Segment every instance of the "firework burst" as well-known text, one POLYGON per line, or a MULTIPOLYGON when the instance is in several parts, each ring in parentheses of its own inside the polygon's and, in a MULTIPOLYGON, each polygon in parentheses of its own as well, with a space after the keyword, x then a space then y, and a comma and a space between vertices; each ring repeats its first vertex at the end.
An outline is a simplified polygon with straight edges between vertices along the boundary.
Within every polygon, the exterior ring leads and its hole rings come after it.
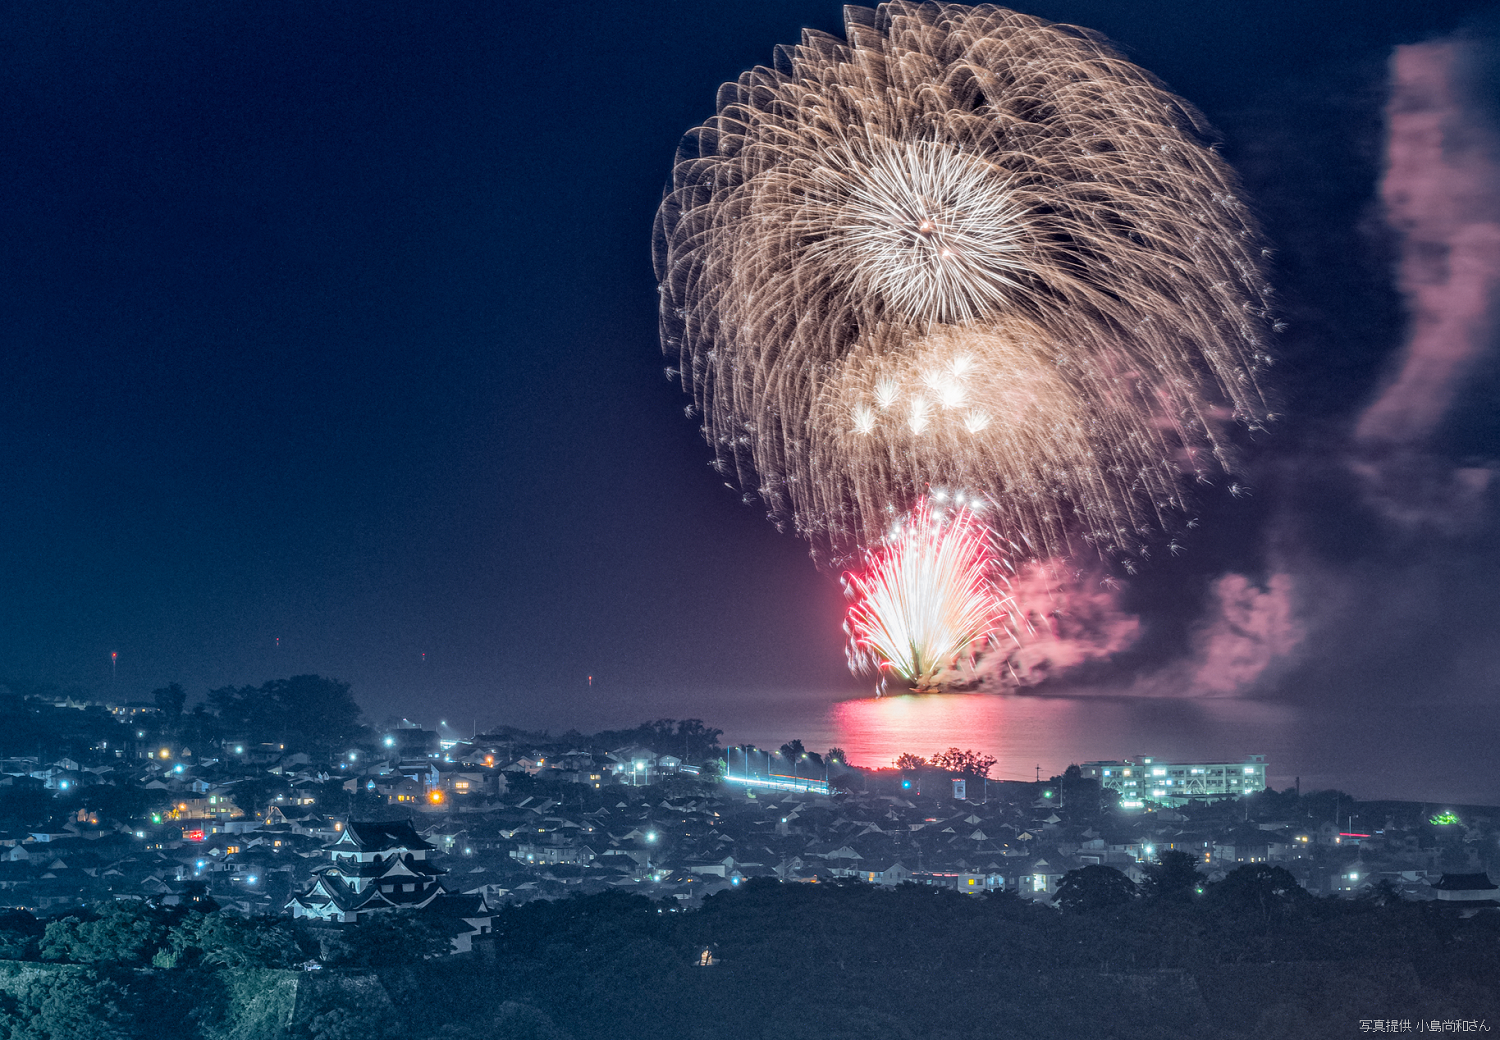
POLYGON ((1260 272, 1261 245, 1227 166, 1208 145, 1193 109, 1090 33, 997 8, 893 2, 874 10, 847 7, 847 40, 813 32, 720 90, 716 115, 684 137, 655 227, 663 341, 725 474, 813 545, 815 554, 835 562, 873 544, 933 486, 963 487, 990 502, 989 523, 1038 555, 1066 555, 1079 539, 1108 548, 1162 525, 1182 504, 1183 474, 1206 478, 1231 464, 1225 432, 1232 419, 1254 428, 1269 418, 1259 381, 1267 288, 1260 272))
POLYGON ((979 650, 1007 613, 1006 600, 995 581, 990 532, 964 507, 946 515, 931 509, 923 499, 883 546, 866 554, 865 571, 844 575, 845 592, 852 601, 845 622, 851 670, 858 672, 874 669, 906 679, 918 693, 940 688, 942 675, 979 650))

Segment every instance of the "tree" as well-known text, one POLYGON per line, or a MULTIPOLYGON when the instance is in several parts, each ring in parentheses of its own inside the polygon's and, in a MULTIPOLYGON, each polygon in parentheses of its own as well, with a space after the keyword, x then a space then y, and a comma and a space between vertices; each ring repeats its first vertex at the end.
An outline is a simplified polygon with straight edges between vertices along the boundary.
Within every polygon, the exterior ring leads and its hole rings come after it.
POLYGON ((1284 868, 1267 864, 1245 864, 1232 871, 1221 881, 1211 886, 1208 891, 1215 904, 1239 912, 1258 912, 1266 919, 1312 897, 1298 884, 1295 877, 1284 868))
POLYGON ((828 749, 824 756, 825 760, 831 764, 846 765, 846 754, 843 748, 835 746, 828 749))
POLYGON ((98 963, 145 966, 163 946, 174 915, 170 911, 138 901, 118 901, 105 904, 91 915, 73 915, 47 923, 40 945, 40 954, 43 960, 62 960, 83 964, 98 963))
POLYGON ((44 930, 43 925, 28 911, 21 909, 0 910, 0 959, 14 960, 29 959, 35 956, 44 930))
POLYGON ((235 782, 230 789, 236 805, 243 811, 251 816, 263 810, 280 798, 284 800, 293 791, 290 782, 283 776, 270 773, 262 773, 235 782))
POLYGON ((77 806, 97 814, 102 822, 124 822, 146 817, 151 812, 165 807, 171 800, 170 792, 142 788, 131 785, 115 783, 100 783, 77 789, 77 798, 66 800, 66 804, 77 806))
POLYGON ((506 1000, 500 1007, 495 1019, 493 1031, 488 1034, 490 1040, 572 1040, 571 1035, 557 1026, 550 1016, 533 1006, 506 1000))
POLYGON ((673 748, 681 747, 685 757, 690 758, 698 756, 713 757, 720 751, 718 739, 722 734, 722 729, 706 726, 700 719, 685 719, 678 722, 673 748))
POLYGON ((1137 895, 1136 885, 1120 871, 1112 867, 1100 865, 1091 865, 1069 871, 1059 884, 1054 900, 1064 911, 1075 912, 1099 911, 1129 904, 1137 895))
POLYGON ((268 682, 259 687, 227 687, 210 691, 207 697, 225 728, 244 732, 252 740, 300 744, 319 751, 341 750, 358 738, 360 709, 353 699, 350 684, 314 675, 303 675, 268 682))
POLYGON ((446 1023, 428 1035, 428 1040, 572 1040, 572 1035, 559 1028, 550 1016, 534 1006, 513 1001, 504 1001, 491 1021, 478 1020, 458 1023, 446 1023))
POLYGON ((176 734, 179 740, 194 746, 206 745, 219 736, 221 728, 217 717, 209 711, 207 704, 200 702, 195 704, 192 711, 179 717, 175 725, 176 734))
POLYGON ((293 1026, 286 1035, 297 1040, 396 1040, 404 1034, 399 1019, 393 1016, 388 1002, 364 1002, 347 990, 330 990, 324 992, 321 1004, 306 1020, 293 1026))
POLYGON ((805 752, 804 744, 799 739, 794 739, 780 746, 779 752, 783 758, 794 765, 801 759, 805 752))
MULTIPOLYGON (((644 723, 631 730, 604 731, 594 734, 591 741, 604 747, 615 748, 636 744, 647 747, 656 753, 680 756, 687 760, 713 756, 721 750, 718 741, 723 731, 717 728, 707 727, 700 719, 660 719, 644 723)), ((525 742, 538 743, 550 742, 545 734, 530 734, 504 726, 501 732, 510 733, 525 742)), ((564 734, 560 743, 583 743, 583 734, 564 734)))
POLYGON ((930 762, 933 767, 970 776, 986 778, 997 761, 993 756, 950 746, 948 750, 934 756, 930 762))
POLYGON ((14 783, 0 789, 0 826, 23 830, 32 829, 46 822, 59 809, 55 793, 46 790, 42 781, 26 777, 17 779, 14 783))
POLYGON ((179 683, 173 682, 167 686, 153 690, 152 697, 157 708, 169 722, 174 722, 181 716, 186 699, 186 691, 179 683))
POLYGON ((398 910, 370 913, 362 917, 354 929, 345 929, 329 943, 328 960, 339 967, 368 967, 408 963, 444 954, 452 950, 451 939, 417 911, 398 910))
POLYGON ((153 959, 154 966, 167 968, 196 966, 238 968, 287 968, 305 959, 296 934, 287 920, 269 917, 245 918, 221 912, 188 914, 172 929, 164 947, 153 959))
POLYGON ((914 772, 928 766, 927 759, 908 753, 904 753, 895 760, 895 768, 904 772, 914 772))
POLYGON ((1405 898, 1399 888, 1390 879, 1381 879, 1378 884, 1360 894, 1359 899, 1380 907, 1387 907, 1399 905, 1405 902, 1405 898))
POLYGON ((1149 898, 1173 902, 1186 902, 1194 896, 1204 881, 1203 876, 1196 870, 1196 857, 1179 850, 1168 850, 1161 853, 1157 862, 1149 865, 1144 869, 1145 877, 1142 883, 1143 892, 1149 898))
POLYGON ((24 994, 21 1001, 6 1010, 12 1021, 0 1023, 6 1037, 54 1040, 138 1040, 142 1035, 137 1016, 133 1014, 131 987, 94 969, 75 972, 45 972, 24 994))
POLYGON ((1471 857, 1469 848, 1460 842, 1449 842, 1442 845, 1437 864, 1447 873, 1461 873, 1474 869, 1477 865, 1471 857))

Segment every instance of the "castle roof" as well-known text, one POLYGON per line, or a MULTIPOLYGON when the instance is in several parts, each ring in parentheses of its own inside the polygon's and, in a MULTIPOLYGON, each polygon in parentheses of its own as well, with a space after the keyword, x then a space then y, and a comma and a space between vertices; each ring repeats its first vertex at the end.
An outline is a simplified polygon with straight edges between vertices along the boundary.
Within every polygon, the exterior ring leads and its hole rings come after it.
POLYGON ((407 821, 389 823, 375 822, 351 822, 345 828, 333 847, 351 847, 363 852, 382 852, 400 849, 413 850, 434 850, 434 846, 424 841, 407 821))
POLYGON ((1500 889, 1495 883, 1491 882, 1486 874, 1450 874, 1444 873, 1438 882, 1434 883, 1431 888, 1442 891, 1486 891, 1500 889))

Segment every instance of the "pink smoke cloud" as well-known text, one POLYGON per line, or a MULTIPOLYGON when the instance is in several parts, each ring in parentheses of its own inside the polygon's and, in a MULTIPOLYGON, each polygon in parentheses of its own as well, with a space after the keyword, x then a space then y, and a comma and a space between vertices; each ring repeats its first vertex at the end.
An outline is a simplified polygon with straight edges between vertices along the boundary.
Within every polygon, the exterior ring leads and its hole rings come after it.
POLYGON ((1059 677, 1078 666, 1107 658, 1133 645, 1140 632, 1139 618, 1120 609, 1115 592, 1095 575, 1069 567, 1064 560, 1048 560, 1026 564, 1011 582, 1012 611, 1003 633, 997 637, 978 665, 977 676, 983 684, 1005 687, 1031 686, 1059 677))
MULTIPOLYGON (((1078 681, 1080 666, 1103 661, 1133 646, 1141 633, 1140 618, 1120 608, 1117 587, 1096 575, 1069 569, 1060 561, 1047 561, 1026 566, 1012 583, 1014 610, 1007 629, 981 658, 970 681, 989 688, 1026 688, 1045 683, 1061 692, 1078 681)), ((1073 693, 1157 697, 1223 697, 1247 691, 1304 643, 1306 628, 1296 609, 1294 579, 1289 573, 1276 572, 1261 586, 1239 573, 1224 574, 1213 585, 1207 610, 1193 636, 1191 653, 1122 687, 1096 686, 1087 679, 1073 693)))
POLYGON ((1011 583, 1013 610, 1004 631, 995 636, 972 670, 964 668, 948 678, 952 685, 999 689, 1033 688, 1045 683, 1054 693, 1167 698, 1232 696, 1247 691, 1304 644, 1307 628, 1297 609, 1294 579, 1290 573, 1274 572, 1263 586, 1236 572, 1224 575, 1214 582, 1205 616, 1193 634, 1192 652, 1126 684, 1097 683, 1080 667, 1106 660, 1134 646, 1141 633, 1140 618, 1120 607, 1118 585, 1097 574, 1069 568, 1065 561, 1051 560, 1026 565, 1011 583))
POLYGON ((1289 573, 1275 573, 1262 589, 1240 574, 1226 574, 1213 585, 1214 607, 1196 635, 1188 692, 1216 695, 1233 694, 1252 686, 1277 660, 1289 655, 1302 643, 1305 631, 1295 615, 1293 597, 1294 582, 1289 573))
MULTIPOLYGON (((1391 58, 1385 169, 1379 189, 1385 216, 1402 243, 1396 280, 1407 302, 1407 338, 1383 386, 1354 423, 1351 464, 1364 483, 1367 499, 1389 519, 1402 526, 1459 530, 1477 517, 1494 475, 1490 467, 1458 467, 1432 453, 1429 445, 1479 361, 1493 348, 1500 319, 1500 139, 1471 97, 1467 72, 1474 55, 1471 43, 1449 40, 1398 47, 1391 58)), ((1190 652, 1147 674, 1119 683, 1093 682, 1086 666, 1129 649, 1140 637, 1140 619, 1120 608, 1117 593, 1054 560, 1024 570, 1014 584, 1018 623, 1011 639, 997 643, 979 662, 982 685, 1017 688, 1038 686, 1085 695, 1160 697, 1227 697, 1264 688, 1314 640, 1311 636, 1362 610, 1360 586, 1345 575, 1320 571, 1305 559, 1273 572, 1263 584, 1235 572, 1215 579, 1203 618, 1192 634, 1190 652), (1298 595, 1316 587, 1316 598, 1298 595)))
POLYGON ((1470 99, 1465 72, 1473 58, 1472 44, 1449 40, 1397 47, 1391 63, 1391 93, 1387 108, 1386 168, 1380 187, 1387 223, 1403 237, 1398 282, 1407 302, 1410 331, 1395 372, 1355 425, 1356 470, 1365 480, 1373 502, 1395 521, 1411 524, 1435 521, 1447 525, 1471 512, 1491 478, 1488 469, 1455 471, 1422 454, 1423 443, 1443 419, 1475 361, 1492 347, 1500 292, 1500 141, 1470 99))

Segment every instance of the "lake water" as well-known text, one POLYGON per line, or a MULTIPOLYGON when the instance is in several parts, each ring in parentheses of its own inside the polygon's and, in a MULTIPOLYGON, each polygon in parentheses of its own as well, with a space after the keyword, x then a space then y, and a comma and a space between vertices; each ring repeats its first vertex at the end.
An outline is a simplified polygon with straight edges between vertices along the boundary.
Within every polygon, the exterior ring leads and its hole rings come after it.
POLYGON ((1146 754, 1170 760, 1235 760, 1249 754, 1266 754, 1270 784, 1280 789, 1300 781, 1304 791, 1335 787, 1364 799, 1388 798, 1466 804, 1500 804, 1500 709, 1493 705, 1303 706, 1230 699, 1179 700, 1167 699, 968 694, 842 699, 808 693, 768 693, 741 696, 662 694, 630 702, 629 717, 617 717, 621 705, 552 702, 558 718, 536 721, 564 728, 603 713, 598 726, 632 723, 648 717, 698 717, 725 731, 724 742, 773 747, 797 737, 812 751, 841 746, 855 765, 888 766, 903 751, 926 756, 953 746, 990 753, 999 761, 992 774, 1001 779, 1030 779, 1057 774, 1070 763, 1146 754))

